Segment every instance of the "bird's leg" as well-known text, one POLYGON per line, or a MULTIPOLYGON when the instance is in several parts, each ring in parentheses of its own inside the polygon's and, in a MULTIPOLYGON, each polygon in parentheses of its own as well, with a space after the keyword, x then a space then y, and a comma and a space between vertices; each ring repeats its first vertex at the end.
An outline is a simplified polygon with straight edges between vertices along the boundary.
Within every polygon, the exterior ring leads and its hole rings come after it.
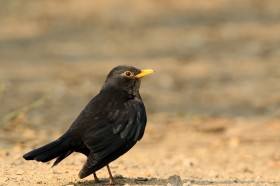
POLYGON ((109 182, 110 185, 114 185, 114 179, 111 172, 109 165, 110 164, 106 165, 109 175, 110 183, 109 182))
POLYGON ((95 171, 93 174, 95 182, 98 182, 96 183, 100 182, 99 178, 97 176, 95 171))

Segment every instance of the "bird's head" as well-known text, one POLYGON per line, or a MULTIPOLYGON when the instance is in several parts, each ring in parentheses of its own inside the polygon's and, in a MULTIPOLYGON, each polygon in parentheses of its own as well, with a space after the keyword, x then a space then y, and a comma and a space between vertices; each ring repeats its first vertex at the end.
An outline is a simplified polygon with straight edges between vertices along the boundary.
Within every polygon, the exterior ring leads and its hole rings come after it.
POLYGON ((126 91, 130 94, 136 95, 139 91, 141 80, 143 77, 153 73, 154 71, 151 69, 145 69, 141 70, 135 67, 131 66, 118 66, 114 68, 113 68, 108 75, 104 85, 102 89, 109 88, 113 88, 122 90, 126 91))

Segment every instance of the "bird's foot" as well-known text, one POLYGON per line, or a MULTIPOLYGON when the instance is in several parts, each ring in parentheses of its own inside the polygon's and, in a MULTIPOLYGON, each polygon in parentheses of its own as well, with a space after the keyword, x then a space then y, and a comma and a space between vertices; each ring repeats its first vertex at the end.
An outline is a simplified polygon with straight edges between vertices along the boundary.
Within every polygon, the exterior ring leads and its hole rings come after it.
POLYGON ((110 178, 109 183, 110 186, 115 185, 115 182, 113 178, 110 178))
POLYGON ((97 173, 93 173, 94 179, 96 183, 100 183, 100 181, 96 174, 97 173))
POLYGON ((110 185, 115 185, 115 182, 110 169, 109 164, 106 166, 109 174, 109 181, 110 179, 109 184, 110 185))

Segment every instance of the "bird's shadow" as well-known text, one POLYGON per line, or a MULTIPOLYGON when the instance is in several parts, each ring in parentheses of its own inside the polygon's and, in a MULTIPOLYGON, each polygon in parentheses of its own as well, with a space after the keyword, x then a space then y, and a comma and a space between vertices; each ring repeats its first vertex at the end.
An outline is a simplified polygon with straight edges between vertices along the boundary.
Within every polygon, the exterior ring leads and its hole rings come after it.
MULTIPOLYGON (((271 185, 269 184, 275 185, 280 184, 280 182, 259 181, 251 180, 240 180, 236 179, 232 180, 226 180, 198 179, 200 178, 194 179, 189 179, 181 180, 179 176, 172 176, 167 179, 153 178, 128 178, 120 176, 116 177, 115 178, 115 185, 113 186, 122 186, 126 184, 131 185, 166 185, 169 183, 172 185, 177 185, 179 186, 184 184, 182 183, 187 183, 187 185, 240 185, 253 185, 271 185)), ((98 186, 109 185, 109 179, 101 179, 100 182, 96 183, 95 181, 79 181, 75 183, 72 182, 66 185, 83 186, 98 186)))

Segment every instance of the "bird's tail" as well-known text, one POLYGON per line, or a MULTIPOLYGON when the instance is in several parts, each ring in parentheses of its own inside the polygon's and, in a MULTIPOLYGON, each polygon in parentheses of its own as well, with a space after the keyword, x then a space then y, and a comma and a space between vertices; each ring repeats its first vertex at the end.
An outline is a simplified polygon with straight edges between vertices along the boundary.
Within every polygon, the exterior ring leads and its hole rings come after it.
POLYGON ((64 137, 62 137, 50 143, 39 148, 33 150, 23 155, 23 158, 26 160, 35 160, 41 162, 47 162, 55 158, 57 158, 53 165, 54 166, 58 164, 61 161, 72 153, 71 147, 68 139, 64 137))

